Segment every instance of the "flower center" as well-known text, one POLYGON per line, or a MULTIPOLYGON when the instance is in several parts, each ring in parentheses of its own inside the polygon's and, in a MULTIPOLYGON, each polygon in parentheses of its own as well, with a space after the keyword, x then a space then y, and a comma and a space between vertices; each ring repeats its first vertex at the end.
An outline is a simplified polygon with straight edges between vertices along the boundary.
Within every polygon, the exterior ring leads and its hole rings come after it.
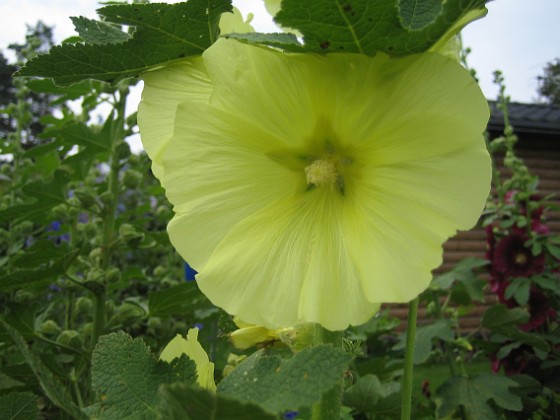
POLYGON ((515 256, 515 263, 519 265, 523 265, 527 263, 527 256, 523 253, 517 253, 515 256))
POLYGON ((314 186, 329 185, 333 185, 337 180, 339 176, 335 163, 332 159, 319 159, 314 161, 309 165, 305 169, 307 183, 314 186))

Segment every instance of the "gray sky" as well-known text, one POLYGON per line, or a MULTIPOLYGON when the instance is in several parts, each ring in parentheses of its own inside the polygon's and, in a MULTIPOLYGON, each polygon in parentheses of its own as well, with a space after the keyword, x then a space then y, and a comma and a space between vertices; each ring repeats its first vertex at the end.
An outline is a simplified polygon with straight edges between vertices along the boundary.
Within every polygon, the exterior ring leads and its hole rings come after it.
MULTIPOLYGON (((469 65, 477 70, 481 86, 486 96, 491 99, 495 98, 497 90, 492 82, 492 74, 495 69, 502 70, 506 78, 506 85, 512 100, 519 102, 531 102, 537 99, 537 77, 546 63, 560 56, 560 0, 494 0, 488 4, 489 13, 487 17, 468 26, 463 33, 464 44, 474 50, 469 58, 469 65)), ((70 16, 96 17, 95 10, 101 6, 97 0, 0 0, 0 49, 4 51, 9 44, 15 42, 21 43, 25 38, 25 23, 34 24, 41 18, 46 24, 55 26, 55 38, 58 42, 74 33, 70 16)), ((234 0, 233 3, 245 13, 252 10, 255 14, 254 25, 260 31, 269 31, 271 21, 266 14, 261 0, 234 0)), ((172 4, 178 1, 167 1, 172 4)))

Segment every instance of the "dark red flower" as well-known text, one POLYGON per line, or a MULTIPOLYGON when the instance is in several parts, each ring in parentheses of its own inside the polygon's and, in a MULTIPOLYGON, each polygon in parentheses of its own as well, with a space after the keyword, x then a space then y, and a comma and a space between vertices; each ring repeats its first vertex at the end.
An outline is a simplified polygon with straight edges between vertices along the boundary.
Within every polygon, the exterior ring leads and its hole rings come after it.
POLYGON ((494 251, 492 261, 492 270, 503 275, 505 278, 528 277, 532 275, 541 273, 544 268, 545 258, 544 254, 533 256, 530 250, 524 245, 527 240, 527 236, 516 234, 512 234, 499 240, 494 251))

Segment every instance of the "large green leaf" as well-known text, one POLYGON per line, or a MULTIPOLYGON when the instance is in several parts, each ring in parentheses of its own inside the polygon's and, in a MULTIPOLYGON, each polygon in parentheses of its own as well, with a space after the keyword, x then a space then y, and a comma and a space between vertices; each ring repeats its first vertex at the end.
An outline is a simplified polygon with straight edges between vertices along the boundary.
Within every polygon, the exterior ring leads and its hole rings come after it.
POLYGON ((223 395, 211 393, 203 389, 197 388, 183 384, 177 383, 170 385, 161 385, 159 392, 160 404, 159 402, 160 418, 168 420, 269 420, 279 419, 278 417, 255 404, 240 401, 223 395))
POLYGON ((146 419, 152 419, 157 417, 158 389, 161 384, 167 384, 178 382, 194 385, 196 381, 196 372, 194 363, 185 356, 168 363, 156 359, 142 340, 133 338, 122 332, 101 336, 92 356, 92 385, 100 399, 95 408, 90 408, 89 412, 98 411, 97 415, 102 419, 118 419, 123 418, 146 419))
POLYGON ((303 36, 306 50, 321 52, 356 52, 372 55, 379 51, 397 55, 403 55, 422 52, 426 50, 443 36, 456 23, 470 11, 482 8, 488 0, 449 0, 444 2, 434 0, 282 0, 282 9, 277 15, 275 20, 283 26, 299 30, 303 36))
POLYGON ((286 359, 271 354, 264 350, 258 351, 243 362, 219 384, 218 389, 220 393, 246 401, 254 402, 261 405, 270 411, 277 413, 309 406, 318 401, 323 393, 329 390, 341 381, 342 375, 348 367, 351 357, 342 351, 329 346, 322 345, 315 347, 307 348, 286 359))
POLYGON ((473 378, 457 377, 452 377, 437 389, 436 394, 439 401, 439 405, 437 413, 439 417, 444 417, 451 416, 456 409, 461 405, 464 409, 467 420, 492 419, 498 419, 499 417, 488 403, 489 400, 493 400, 496 405, 505 409, 519 412, 522 408, 522 402, 520 397, 509 390, 517 386, 517 382, 503 376, 492 374, 483 374, 473 378))
MULTIPOLYGON (((18 72, 16 76, 36 76, 52 78, 57 85, 68 85, 88 79, 92 79, 114 83, 124 78, 133 77, 151 68, 193 55, 200 54, 215 41, 219 33, 219 21, 221 14, 232 10, 231 0, 189 0, 188 2, 173 4, 154 3, 150 4, 114 5, 103 7, 97 11, 105 18, 106 23, 95 28, 94 43, 65 44, 53 47, 48 54, 40 55, 30 61, 18 72), (113 26, 108 24, 127 25, 134 27, 132 38, 125 41, 115 35, 113 26), (105 31, 105 42, 113 40, 118 42, 100 43, 102 31, 105 31)), ((78 19, 78 25, 82 34, 92 23, 78 19)), ((86 39, 92 42, 92 36, 86 39)))
POLYGON ((37 416, 37 397, 31 393, 27 392, 16 392, 0 396, 0 414, 2 415, 2 419, 7 420, 24 420, 35 419, 37 416))
POLYGON ((71 17, 71 19, 74 24, 76 30, 80 36, 86 43, 95 44, 117 43, 126 41, 132 38, 128 33, 122 31, 119 25, 112 24, 109 22, 104 22, 83 17, 71 17))

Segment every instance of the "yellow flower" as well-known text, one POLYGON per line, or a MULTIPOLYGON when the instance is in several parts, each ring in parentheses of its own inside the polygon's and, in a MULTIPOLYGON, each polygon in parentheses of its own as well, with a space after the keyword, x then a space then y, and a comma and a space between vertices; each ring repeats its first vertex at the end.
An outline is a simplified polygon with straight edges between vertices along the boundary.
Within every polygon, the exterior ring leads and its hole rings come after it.
POLYGON ((356 54, 291 54, 221 39, 202 55, 143 75, 145 85, 138 117, 143 142, 176 213, 167 230, 175 247, 196 271, 199 288, 217 305, 249 323, 275 329, 303 322, 318 323, 332 331, 367 322, 382 302, 408 302, 430 284, 432 270, 442 262, 442 243, 457 231, 471 228, 478 219, 490 187, 491 166, 482 135, 489 116, 487 102, 467 71, 454 61, 434 52, 397 59, 381 54, 372 57, 356 54))
POLYGON ((160 359, 170 363, 173 359, 178 358, 185 353, 191 360, 195 362, 197 375, 197 383, 202 387, 212 391, 216 391, 216 386, 214 380, 214 363, 210 362, 207 354, 198 341, 198 328, 193 328, 188 331, 186 340, 178 333, 175 338, 169 342, 160 355, 160 359))

